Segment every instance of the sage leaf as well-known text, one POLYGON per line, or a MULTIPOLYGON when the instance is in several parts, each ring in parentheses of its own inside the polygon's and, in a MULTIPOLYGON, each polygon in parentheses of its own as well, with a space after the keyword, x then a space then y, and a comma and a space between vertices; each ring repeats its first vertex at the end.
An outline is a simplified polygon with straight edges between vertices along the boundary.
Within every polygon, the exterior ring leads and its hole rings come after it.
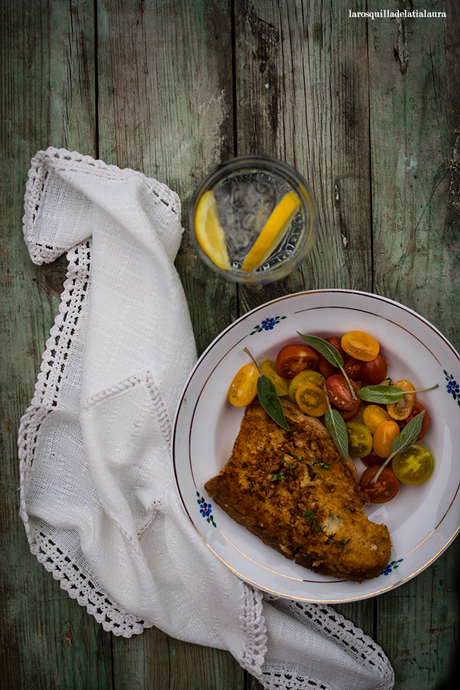
POLYGON ((334 441, 334 442, 342 457, 348 462, 348 435, 345 423, 339 412, 330 408, 326 411, 324 419, 326 427, 334 441))
POLYGON ((392 443, 390 456, 384 462, 372 480, 372 483, 376 482, 382 471, 389 463, 395 455, 402 453, 412 446, 416 441, 421 430, 425 411, 424 409, 410 421, 402 430, 392 443))
POLYGON ((257 380, 257 391, 260 403, 269 416, 280 426, 289 432, 289 427, 286 420, 279 396, 272 381, 264 375, 261 375, 257 380))
POLYGON ((344 364, 344 360, 338 350, 329 342, 317 336, 305 335, 298 332, 298 335, 309 345, 323 355, 328 362, 334 367, 339 368, 344 364))
POLYGON ((364 387, 358 391, 358 394, 361 399, 368 402, 383 404, 390 404, 395 403, 403 399, 404 393, 400 387, 381 384, 379 385, 373 385, 364 387))

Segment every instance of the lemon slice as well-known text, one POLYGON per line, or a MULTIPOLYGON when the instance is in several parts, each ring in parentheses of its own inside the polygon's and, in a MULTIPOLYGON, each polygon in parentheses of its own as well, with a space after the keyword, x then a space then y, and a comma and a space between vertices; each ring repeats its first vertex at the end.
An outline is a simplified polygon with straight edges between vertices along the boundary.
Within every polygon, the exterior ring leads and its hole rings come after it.
POLYGON ((242 265, 241 269, 245 271, 252 271, 259 267, 266 260, 279 244, 285 235, 296 213, 300 203, 298 198, 293 190, 284 196, 272 212, 259 235, 255 243, 249 252, 242 265))
POLYGON ((195 218, 195 230, 197 239, 203 251, 213 262, 218 267, 225 270, 231 270, 231 266, 226 247, 224 231, 219 220, 214 192, 210 190, 201 197, 197 210, 195 218))

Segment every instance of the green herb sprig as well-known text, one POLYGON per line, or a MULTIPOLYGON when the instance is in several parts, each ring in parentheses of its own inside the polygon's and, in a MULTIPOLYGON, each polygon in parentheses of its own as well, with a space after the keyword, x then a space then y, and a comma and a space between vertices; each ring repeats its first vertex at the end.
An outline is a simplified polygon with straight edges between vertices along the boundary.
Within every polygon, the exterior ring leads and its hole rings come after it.
POLYGON ((423 418, 425 414, 425 410, 423 410, 410 421, 402 430, 393 442, 391 448, 391 453, 382 465, 376 474, 371 483, 376 482, 384 468, 386 467, 395 455, 402 453, 409 448, 415 443, 422 428, 423 418))
POLYGON ((309 345, 323 355, 328 362, 333 366, 340 369, 346 380, 350 390, 353 401, 357 399, 355 390, 343 366, 345 361, 336 347, 324 339, 317 336, 306 335, 298 332, 298 335, 309 345))
POLYGON ((414 395, 417 393, 425 392, 433 390, 439 387, 438 383, 428 388, 410 391, 403 391, 400 387, 391 385, 382 385, 382 384, 363 387, 358 393, 359 397, 366 402, 381 404, 392 404, 398 402, 403 399, 404 395, 409 394, 414 395))
POLYGON ((318 517, 309 509, 302 514, 307 521, 307 522, 315 528, 317 534, 321 533, 322 534, 327 537, 326 545, 333 542, 340 546, 343 553, 345 546, 349 543, 351 539, 346 540, 344 539, 339 540, 335 539, 335 533, 329 534, 325 531, 324 526, 318 523, 318 517))
POLYGON ((339 412, 331 407, 327 391, 323 382, 323 387, 325 394, 328 407, 324 417, 325 425, 342 457, 348 462, 349 457, 348 450, 348 434, 345 422, 339 412))
POLYGON ((280 426, 287 431, 289 431, 289 427, 286 420, 279 396, 272 381, 266 376, 261 373, 260 369, 248 348, 244 348, 244 352, 248 354, 259 372, 259 377, 257 380, 257 392, 261 405, 270 417, 280 426))

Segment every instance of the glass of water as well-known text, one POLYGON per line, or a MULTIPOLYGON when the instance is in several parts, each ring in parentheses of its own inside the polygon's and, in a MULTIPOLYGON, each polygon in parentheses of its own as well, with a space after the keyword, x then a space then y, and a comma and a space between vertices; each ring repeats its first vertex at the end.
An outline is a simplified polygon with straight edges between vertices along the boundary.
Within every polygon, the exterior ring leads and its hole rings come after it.
POLYGON ((308 184, 298 172, 284 162, 264 156, 246 156, 232 159, 220 165, 206 177, 194 194, 190 208, 190 232, 198 253, 205 263, 222 276, 230 280, 243 283, 266 283, 282 279, 301 263, 314 247, 318 224, 318 215, 316 201, 308 184))

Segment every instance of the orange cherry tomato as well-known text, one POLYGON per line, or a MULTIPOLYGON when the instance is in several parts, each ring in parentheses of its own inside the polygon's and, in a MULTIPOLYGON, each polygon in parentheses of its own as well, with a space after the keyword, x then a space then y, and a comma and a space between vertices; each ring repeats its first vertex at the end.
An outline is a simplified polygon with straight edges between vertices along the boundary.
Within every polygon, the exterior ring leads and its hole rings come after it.
POLYGON ((326 396, 323 390, 313 384, 308 384, 308 383, 299 387, 296 393, 296 402, 302 411, 311 416, 315 417, 319 417, 326 413, 328 408, 326 396))
POLYGON ((243 366, 237 373, 231 383, 228 392, 228 400, 233 406, 242 407, 249 405, 254 399, 257 393, 257 379, 260 377, 256 366, 252 364, 248 364, 243 366))
POLYGON ((399 490, 399 480, 391 469, 387 467, 384 468, 376 482, 372 481, 377 473, 381 466, 375 465, 366 469, 363 473, 360 480, 360 486, 363 491, 366 491, 371 502, 379 504, 388 502, 396 496, 399 490))
POLYGON ((396 420, 404 420, 411 414, 415 399, 415 394, 411 394, 410 391, 414 391, 415 387, 411 382, 404 380, 400 380, 393 385, 400 388, 404 391, 408 391, 398 403, 388 404, 387 407, 387 411, 392 418, 396 420))
POLYGON ((363 421, 371 433, 374 434, 377 427, 380 422, 384 420, 391 420, 391 417, 388 413, 386 409, 375 404, 371 404, 363 408, 363 421))
POLYGON ((350 331, 343 335, 341 341, 341 345, 344 351, 349 355, 359 360, 367 362, 372 361, 376 358, 379 353, 380 347, 378 341, 369 334, 359 331, 350 331))
POLYGON ((417 401, 415 401, 412 410, 410 414, 406 419, 398 421, 399 426, 402 430, 416 415, 425 410, 425 414, 423 418, 421 430, 416 440, 417 442, 421 440, 426 434, 428 430, 429 426, 429 418, 428 413, 423 405, 417 401))
POLYGON ((292 379, 301 371, 305 369, 310 369, 317 370, 319 366, 319 357, 315 350, 306 344, 291 344, 282 348, 278 354, 276 360, 276 370, 278 375, 287 379, 292 379))
POLYGON ((376 427, 373 438, 373 450, 378 456, 385 459, 391 454, 391 447, 393 442, 400 432, 399 425, 393 420, 382 420, 376 427))

